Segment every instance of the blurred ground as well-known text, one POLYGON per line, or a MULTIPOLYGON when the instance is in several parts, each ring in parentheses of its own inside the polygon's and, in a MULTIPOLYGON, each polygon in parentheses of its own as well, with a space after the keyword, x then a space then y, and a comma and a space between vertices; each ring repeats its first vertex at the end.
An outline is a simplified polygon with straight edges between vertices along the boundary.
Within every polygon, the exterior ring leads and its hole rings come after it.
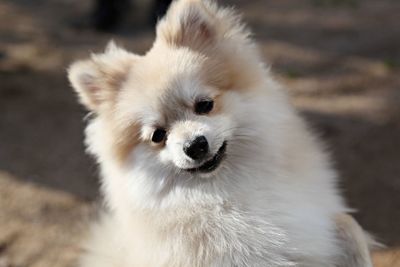
MULTIPOLYGON (((85 28, 85 14, 88 10, 89 2, 74 0, 0 0, 0 171, 0 223, 0 267, 24 267, 73 266, 80 249, 79 243, 85 231, 85 226, 94 210, 92 202, 97 198, 98 187, 95 164, 83 154, 82 135, 84 110, 78 105, 66 79, 65 69, 73 59, 86 56, 92 51, 100 51, 111 37, 136 52, 144 52, 149 46, 153 37, 152 29, 145 25, 142 12, 132 11, 132 18, 117 35, 99 34, 85 28)), ((376 267, 400 267, 400 29, 399 24, 400 2, 393 0, 291 0, 270 1, 264 0, 244 1, 225 1, 238 6, 253 29, 263 54, 271 64, 278 78, 290 88, 295 103, 332 149, 334 159, 341 174, 343 190, 351 206, 360 211, 354 215, 363 226, 389 247, 385 250, 375 254, 376 267)))

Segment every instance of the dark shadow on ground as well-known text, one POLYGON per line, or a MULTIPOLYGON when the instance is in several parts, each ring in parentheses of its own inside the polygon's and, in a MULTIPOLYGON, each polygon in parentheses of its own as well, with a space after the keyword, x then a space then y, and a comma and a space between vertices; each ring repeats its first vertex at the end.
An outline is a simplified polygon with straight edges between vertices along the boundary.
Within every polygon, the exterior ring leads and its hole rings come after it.
POLYGON ((304 115, 319 134, 331 152, 334 161, 340 175, 340 187, 345 195, 351 208, 357 211, 354 215, 363 226, 385 244, 391 246, 400 246, 399 211, 400 207, 400 125, 396 121, 392 121, 378 125, 359 117, 333 115, 304 111, 304 115))
POLYGON ((37 183, 67 191, 83 198, 94 199, 99 188, 95 177, 97 172, 93 162, 84 154, 83 139, 83 118, 86 112, 78 105, 74 95, 68 84, 64 72, 41 72, 23 71, 10 73, 0 73, 0 79, 2 83, 0 90, 0 138, 1 142, 0 157, 0 169, 5 170, 27 181, 37 183))

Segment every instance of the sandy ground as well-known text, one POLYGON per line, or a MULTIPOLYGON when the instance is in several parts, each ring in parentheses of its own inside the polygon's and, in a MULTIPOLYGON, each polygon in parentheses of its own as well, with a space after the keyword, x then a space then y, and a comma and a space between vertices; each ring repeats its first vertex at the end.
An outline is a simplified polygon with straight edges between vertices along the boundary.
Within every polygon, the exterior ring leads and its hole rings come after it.
MULTIPOLYGON (((77 0, 0 0, 0 267, 27 267, 74 266, 80 251, 80 241, 85 235, 87 222, 93 217, 98 191, 97 172, 93 161, 85 155, 82 143, 83 118, 85 111, 78 105, 66 79, 65 70, 73 59, 86 56, 92 51, 100 51, 111 37, 136 52, 144 52, 151 43, 154 34, 144 21, 143 10, 134 10, 123 28, 116 34, 100 34, 83 27, 90 3, 77 0)), ((374 254, 376 267, 400 267, 400 29, 399 24, 400 2, 393 0, 327 0, 233 1, 226 2, 238 6, 254 30, 254 37, 259 41, 261 51, 273 68, 277 78, 289 87, 294 103, 319 133, 331 149, 335 163, 341 174, 341 185, 350 205, 359 211, 354 215, 364 227, 388 247, 374 254)))

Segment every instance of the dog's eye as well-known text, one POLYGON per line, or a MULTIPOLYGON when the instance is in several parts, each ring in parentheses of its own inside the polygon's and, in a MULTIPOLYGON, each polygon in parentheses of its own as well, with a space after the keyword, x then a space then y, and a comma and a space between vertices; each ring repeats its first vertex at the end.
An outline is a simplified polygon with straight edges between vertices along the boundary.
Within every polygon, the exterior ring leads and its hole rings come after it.
POLYGON ((196 101, 194 109, 195 113, 200 115, 209 113, 213 108, 214 104, 214 101, 210 100, 201 100, 197 102, 196 101))
POLYGON ((160 128, 156 129, 153 133, 152 138, 152 142, 156 143, 160 143, 165 140, 166 135, 166 131, 164 129, 160 128))

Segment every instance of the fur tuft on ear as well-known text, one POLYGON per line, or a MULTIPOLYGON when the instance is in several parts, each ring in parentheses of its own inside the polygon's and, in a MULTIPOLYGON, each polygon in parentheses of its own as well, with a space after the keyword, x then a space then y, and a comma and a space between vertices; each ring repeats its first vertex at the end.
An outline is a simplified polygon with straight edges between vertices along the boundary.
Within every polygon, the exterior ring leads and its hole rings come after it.
POLYGON ((112 103, 112 102, 125 79, 134 61, 136 56, 117 46, 112 41, 108 44, 104 53, 100 54, 93 54, 90 59, 75 62, 68 68, 68 75, 70 82, 80 98, 80 102, 90 110, 98 112, 103 106, 112 103))
POLYGON ((214 23, 215 18, 211 11, 201 0, 180 0, 182 1, 177 1, 172 4, 165 18, 158 23, 157 30, 157 36, 161 37, 166 42, 171 45, 189 47, 196 50, 207 46, 213 43, 216 37, 216 29, 214 23))

